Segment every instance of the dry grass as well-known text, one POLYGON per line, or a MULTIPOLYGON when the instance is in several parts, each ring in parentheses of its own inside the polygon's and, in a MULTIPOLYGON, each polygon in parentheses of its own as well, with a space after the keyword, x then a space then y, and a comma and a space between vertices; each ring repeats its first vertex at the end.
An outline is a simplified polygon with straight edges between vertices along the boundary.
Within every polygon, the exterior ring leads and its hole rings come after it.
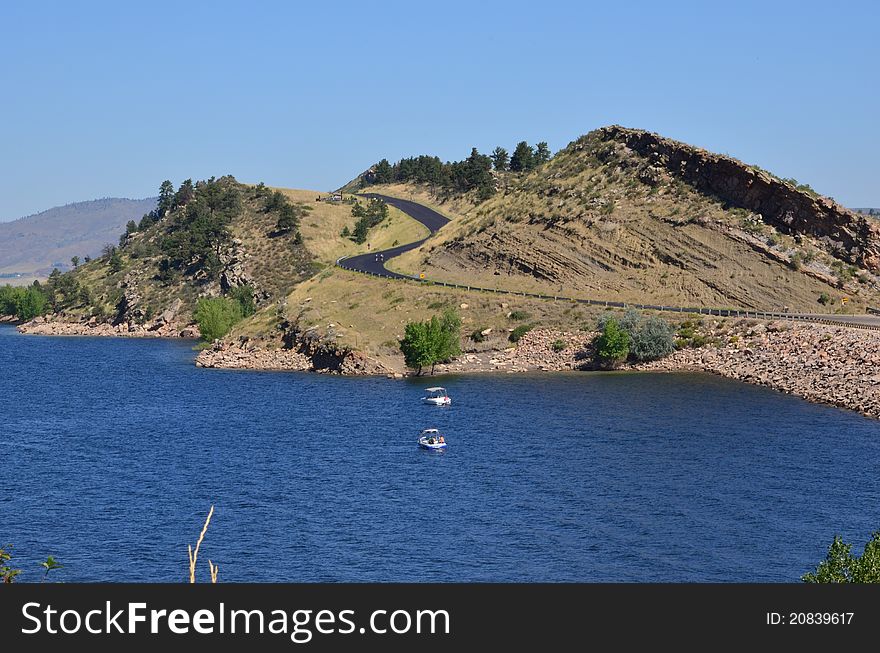
MULTIPOLYGON (((724 207, 721 203, 673 180, 654 189, 634 179, 634 163, 605 167, 582 153, 563 153, 547 167, 520 178, 507 179, 505 187, 490 200, 476 207, 443 205, 447 215, 455 215, 452 222, 420 248, 388 262, 388 268, 408 274, 425 273, 428 278, 500 289, 614 301, 692 306, 724 307, 825 312, 816 300, 826 291, 836 302, 833 308, 841 311, 841 297, 850 297, 846 312, 863 312, 865 305, 880 302, 880 285, 852 283, 839 289, 828 265, 834 259, 822 253, 821 244, 805 237, 800 243, 764 224, 757 235, 744 231, 744 212, 724 207), (817 251, 816 261, 797 270, 787 263, 792 252, 817 251)), ((374 190, 409 199, 408 186, 396 185, 374 190)), ((425 204, 425 188, 413 188, 412 196, 425 204)))
MULTIPOLYGON (((191 545, 188 545, 189 565, 189 581, 192 585, 196 582, 195 577, 197 560, 199 549, 208 529, 214 511, 214 507, 212 504, 194 549, 191 545)), ((209 560, 209 566, 211 582, 216 584, 219 567, 215 565, 209 560)))
POLYGON ((349 239, 339 236, 345 226, 352 230, 356 220, 351 214, 352 205, 343 203, 316 202, 317 192, 289 189, 277 189, 293 200, 314 208, 302 221, 300 227, 307 248, 311 251, 322 264, 331 265, 340 257, 352 255, 366 251, 391 247, 395 241, 401 244, 415 241, 428 236, 428 231, 421 224, 393 207, 389 207, 389 219, 370 231, 368 244, 358 245, 349 239))
POLYGON ((561 329, 593 328, 597 310, 568 302, 496 295, 480 292, 471 292, 414 282, 380 279, 336 268, 303 283, 290 294, 287 301, 287 316, 293 319, 299 318, 302 327, 315 327, 320 334, 331 334, 339 344, 352 347, 378 359, 393 369, 403 369, 397 341, 402 335, 407 322, 426 319, 448 308, 456 308, 463 320, 462 333, 466 335, 477 329, 493 328, 493 333, 501 338, 500 345, 505 346, 508 331, 521 323, 506 317, 512 311, 524 311, 530 314, 528 322, 561 329))

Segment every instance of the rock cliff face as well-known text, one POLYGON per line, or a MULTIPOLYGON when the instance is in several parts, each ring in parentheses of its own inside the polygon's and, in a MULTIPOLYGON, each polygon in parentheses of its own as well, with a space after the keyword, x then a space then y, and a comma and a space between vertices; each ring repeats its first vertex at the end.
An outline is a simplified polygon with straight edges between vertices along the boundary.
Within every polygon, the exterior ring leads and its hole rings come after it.
POLYGON ((610 126, 597 130, 604 140, 619 142, 645 158, 645 166, 638 176, 645 182, 659 178, 663 171, 729 203, 761 215, 764 221, 785 233, 809 235, 822 241, 841 259, 874 271, 880 269, 880 224, 875 222, 824 197, 814 197, 758 169, 749 166, 729 156, 716 154, 646 131, 610 126))

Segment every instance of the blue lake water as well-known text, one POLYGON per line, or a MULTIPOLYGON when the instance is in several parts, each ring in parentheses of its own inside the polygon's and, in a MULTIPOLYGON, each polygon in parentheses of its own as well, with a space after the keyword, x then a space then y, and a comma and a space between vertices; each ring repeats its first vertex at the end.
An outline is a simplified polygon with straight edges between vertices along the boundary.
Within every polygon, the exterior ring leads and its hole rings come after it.
POLYGON ((835 532, 860 546, 880 524, 880 423, 859 415, 704 374, 630 374, 486 375, 437 377, 455 399, 451 409, 423 406, 418 402, 427 381, 196 369, 190 342, 24 336, 0 326, 0 544, 11 543, 24 580, 38 580, 37 562, 51 552, 65 564, 57 581, 180 581, 187 575, 187 544, 195 541, 210 504, 217 508, 199 558, 220 563, 220 581, 795 581, 822 558, 835 532), (415 435, 427 426, 446 430, 450 449, 440 454, 418 450, 415 435))

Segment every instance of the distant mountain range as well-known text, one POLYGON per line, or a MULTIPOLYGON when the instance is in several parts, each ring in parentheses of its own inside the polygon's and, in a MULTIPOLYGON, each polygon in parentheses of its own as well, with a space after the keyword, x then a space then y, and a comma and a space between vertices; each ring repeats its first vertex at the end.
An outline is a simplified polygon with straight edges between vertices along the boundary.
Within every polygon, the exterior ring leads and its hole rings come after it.
POLYGON ((880 208, 853 208, 852 210, 862 214, 869 215, 880 219, 880 208))
POLYGON ((63 271, 71 267, 71 257, 97 256, 106 243, 116 244, 128 221, 133 219, 137 221, 156 206, 156 198, 139 199, 115 198, 106 198, 74 203, 54 208, 9 222, 0 222, 0 284, 20 276, 24 278, 46 277, 55 266, 63 271))

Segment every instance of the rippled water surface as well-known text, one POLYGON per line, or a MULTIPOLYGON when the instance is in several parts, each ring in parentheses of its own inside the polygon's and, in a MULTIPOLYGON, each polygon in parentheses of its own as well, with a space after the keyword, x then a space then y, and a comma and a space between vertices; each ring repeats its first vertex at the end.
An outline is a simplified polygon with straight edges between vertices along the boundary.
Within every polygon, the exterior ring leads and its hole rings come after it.
POLYGON ((58 581, 179 581, 187 574, 186 544, 195 541, 210 503, 217 506, 201 555, 220 564, 222 581, 792 581, 821 560, 834 533, 861 544, 880 526, 880 423, 846 412, 704 374, 621 374, 497 375, 437 377, 454 398, 453 408, 432 408, 418 403, 427 381, 196 369, 190 342, 24 336, 0 326, 0 515, 0 545, 12 541, 17 562, 34 581, 38 559, 52 553, 65 564, 58 581), (445 429, 450 445, 446 454, 418 450, 415 435, 425 426, 445 429))

